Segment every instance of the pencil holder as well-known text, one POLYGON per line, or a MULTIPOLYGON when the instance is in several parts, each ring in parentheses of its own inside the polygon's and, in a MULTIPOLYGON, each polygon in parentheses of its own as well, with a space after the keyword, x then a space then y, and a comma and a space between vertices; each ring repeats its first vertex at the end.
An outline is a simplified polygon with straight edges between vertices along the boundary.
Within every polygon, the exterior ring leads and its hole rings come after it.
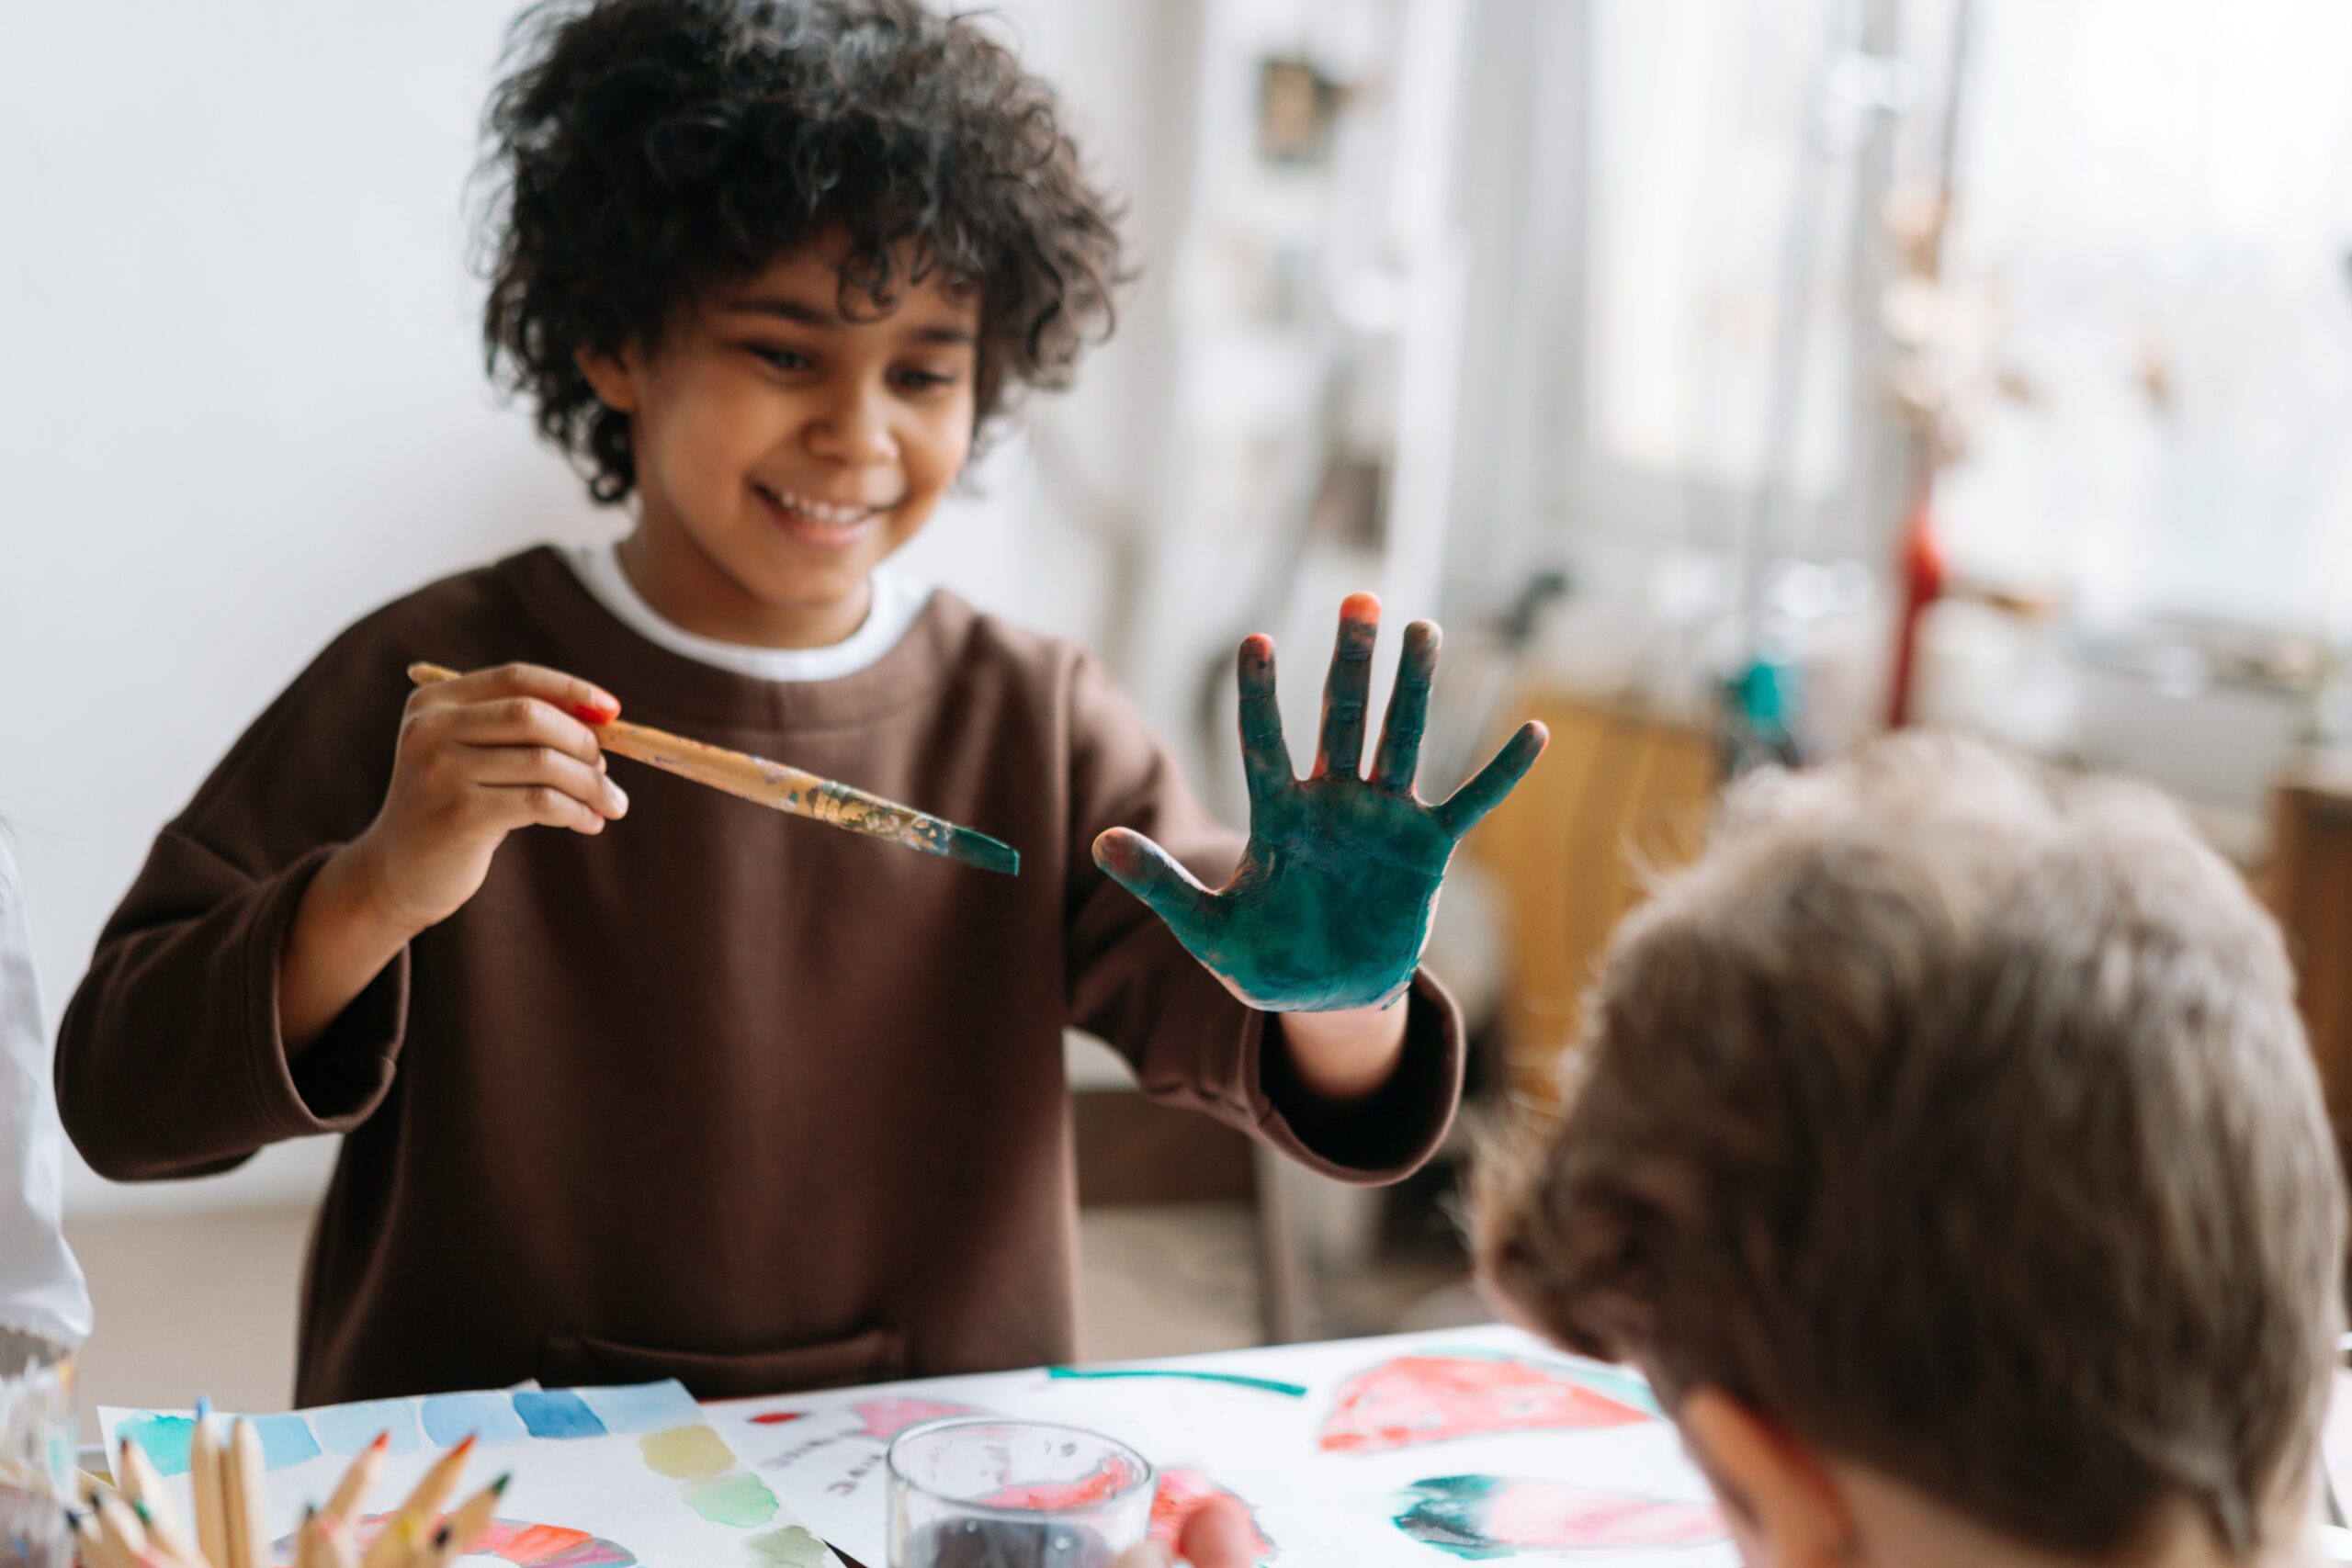
POLYGON ((0 1568, 68 1568, 74 1553, 65 1509, 72 1498, 76 1424, 73 1357, 67 1349, 35 1336, 0 1327, 0 1568))

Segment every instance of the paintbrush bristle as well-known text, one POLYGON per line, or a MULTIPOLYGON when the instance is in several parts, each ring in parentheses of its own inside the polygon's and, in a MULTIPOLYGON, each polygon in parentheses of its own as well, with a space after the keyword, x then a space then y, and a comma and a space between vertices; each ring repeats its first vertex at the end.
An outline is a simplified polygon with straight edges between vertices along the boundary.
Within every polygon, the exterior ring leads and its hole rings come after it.
POLYGON ((956 827, 949 836, 945 851, 947 857, 970 865, 1014 876, 1019 875, 1019 853, 1010 846, 993 838, 968 829, 956 827))

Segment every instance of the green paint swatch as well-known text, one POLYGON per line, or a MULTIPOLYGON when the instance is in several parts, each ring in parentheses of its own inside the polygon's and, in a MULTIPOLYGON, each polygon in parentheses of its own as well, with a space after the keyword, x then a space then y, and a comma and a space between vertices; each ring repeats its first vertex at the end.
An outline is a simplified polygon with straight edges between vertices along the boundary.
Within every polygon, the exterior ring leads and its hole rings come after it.
POLYGON ((762 1479, 746 1472, 698 1482, 686 1488, 685 1499, 695 1510, 711 1522, 747 1529, 769 1522, 778 1511, 778 1500, 762 1479))
POLYGON ((718 1475, 734 1467, 736 1458, 721 1437, 707 1423, 676 1427, 640 1438, 639 1441, 646 1463, 657 1472, 678 1480, 718 1475))
POLYGON ((749 1541, 752 1562, 761 1568, 822 1568, 827 1557, 827 1549, 824 1543, 804 1528, 796 1525, 771 1533, 752 1538, 749 1541))

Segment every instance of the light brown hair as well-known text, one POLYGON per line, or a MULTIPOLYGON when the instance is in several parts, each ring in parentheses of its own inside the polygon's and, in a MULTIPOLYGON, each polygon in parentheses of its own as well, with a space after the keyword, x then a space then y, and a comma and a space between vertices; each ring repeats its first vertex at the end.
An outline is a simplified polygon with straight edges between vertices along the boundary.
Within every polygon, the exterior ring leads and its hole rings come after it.
POLYGON ((2018 1538, 2052 1550, 2106 1554, 2127 1546, 2160 1499, 2188 1499, 2238 1557, 2308 1469, 2333 1358, 2345 1208, 2338 1168, 2278 932, 2237 877, 2152 790, 2036 771, 1978 743, 1914 736, 1810 773, 1757 774, 1732 789, 1702 860, 1664 882, 1616 935, 1589 1003, 1566 1111, 1488 1172, 1474 1227, 1488 1286, 1526 1321, 1579 1351, 1641 1364, 1669 1403, 1697 1385, 1721 1387, 1816 1446, 1894 1476, 2018 1538))

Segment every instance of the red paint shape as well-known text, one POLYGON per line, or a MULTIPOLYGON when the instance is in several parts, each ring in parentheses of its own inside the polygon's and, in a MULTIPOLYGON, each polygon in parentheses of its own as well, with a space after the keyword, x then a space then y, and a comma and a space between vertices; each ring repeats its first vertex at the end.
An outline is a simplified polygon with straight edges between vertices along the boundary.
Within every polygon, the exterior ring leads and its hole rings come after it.
POLYGON ((1504 1359, 1410 1356, 1398 1358, 1357 1376, 1342 1387, 1318 1440, 1326 1451, 1362 1452, 1404 1448, 1477 1435, 1518 1430, 1596 1428, 1637 1424, 1653 1418, 1647 1413, 1534 1364, 1504 1359))
POLYGON ((1254 1509, 1232 1491, 1217 1485, 1200 1471, 1182 1468, 1163 1471, 1151 1509, 1148 1535, 1173 1549, 1189 1517, 1202 1504, 1216 1496, 1231 1497, 1249 1512, 1253 1542, 1253 1560, 1263 1561, 1278 1555, 1278 1550, 1261 1529, 1254 1509))
POLYGON ((573 716, 592 726, 599 726, 609 722, 616 717, 619 710, 616 706, 608 708, 584 704, 572 705, 569 710, 573 716))
POLYGON ((1077 1481, 1018 1485, 1001 1490, 980 1500, 989 1506, 1001 1508, 1045 1511, 1073 1508, 1107 1501, 1134 1483, 1138 1477, 1122 1460, 1109 1458, 1092 1473, 1077 1481))
POLYGON ((967 1405, 908 1397, 887 1397, 859 1403, 851 1408, 863 1420, 865 1436, 887 1441, 907 1428, 923 1422, 948 1416, 988 1414, 967 1405))
POLYGON ((1674 1503, 1591 1491, 1565 1483, 1532 1479, 1513 1482, 1492 1497, 1485 1530, 1494 1544, 1522 1550, 1580 1550, 1685 1547, 1723 1540, 1726 1533, 1719 1512, 1709 1505, 1674 1503))
POLYGON ((766 1426, 781 1425, 803 1418, 808 1413, 804 1411, 775 1411, 757 1414, 750 1417, 752 1423, 766 1426))

